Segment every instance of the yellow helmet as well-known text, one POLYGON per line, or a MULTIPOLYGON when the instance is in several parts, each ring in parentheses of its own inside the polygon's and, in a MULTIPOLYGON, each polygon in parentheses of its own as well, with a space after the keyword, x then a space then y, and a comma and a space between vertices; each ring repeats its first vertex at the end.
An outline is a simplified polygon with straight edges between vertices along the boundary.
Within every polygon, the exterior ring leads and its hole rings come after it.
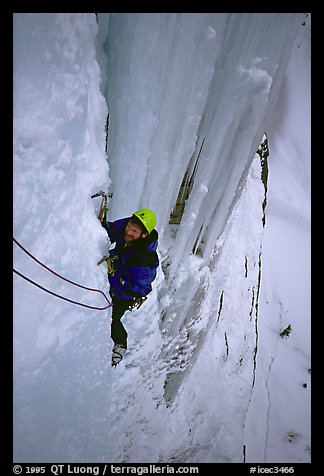
POLYGON ((145 208, 139 210, 134 213, 134 216, 138 218, 148 232, 151 233, 155 227, 156 223, 156 217, 153 211, 149 209, 145 208))

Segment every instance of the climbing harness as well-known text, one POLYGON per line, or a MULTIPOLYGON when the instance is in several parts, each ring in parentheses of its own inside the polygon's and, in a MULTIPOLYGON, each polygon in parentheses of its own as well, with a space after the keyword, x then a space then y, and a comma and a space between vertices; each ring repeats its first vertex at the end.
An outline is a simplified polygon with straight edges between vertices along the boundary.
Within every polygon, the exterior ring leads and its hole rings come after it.
POLYGON ((76 301, 70 299, 58 294, 53 292, 37 283, 18 271, 13 267, 13 271, 18 275, 30 283, 34 285, 44 291, 54 296, 74 304, 91 309, 98 310, 105 310, 112 306, 112 304, 109 300, 105 293, 101 290, 93 288, 88 287, 77 283, 62 276, 47 266, 39 260, 34 256, 25 248, 13 237, 14 243, 18 246, 30 257, 45 269, 61 279, 75 286, 79 287, 88 291, 100 293, 104 298, 108 304, 104 307, 98 307, 89 305, 76 301))
POLYGON ((134 309, 139 309, 143 303, 147 300, 147 296, 144 296, 140 297, 137 298, 135 297, 134 296, 132 304, 128 307, 128 310, 132 311, 134 309))

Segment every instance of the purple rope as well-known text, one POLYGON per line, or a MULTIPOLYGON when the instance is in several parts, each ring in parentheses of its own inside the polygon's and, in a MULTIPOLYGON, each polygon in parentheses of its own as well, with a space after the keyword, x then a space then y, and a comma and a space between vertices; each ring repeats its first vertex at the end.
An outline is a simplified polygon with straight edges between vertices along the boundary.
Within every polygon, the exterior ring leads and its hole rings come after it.
POLYGON ((107 301, 108 305, 104 307, 97 307, 88 305, 72 300, 60 295, 55 293, 40 285, 26 276, 14 269, 12 270, 21 277, 42 290, 50 294, 59 298, 77 305, 96 310, 105 310, 112 306, 112 304, 107 297, 105 293, 101 290, 92 288, 79 284, 64 277, 54 271, 47 266, 35 257, 27 250, 14 238, 13 239, 17 246, 18 246, 28 255, 33 259, 40 265, 53 274, 63 280, 73 285, 92 292, 96 292, 102 294, 106 301, 107 301))

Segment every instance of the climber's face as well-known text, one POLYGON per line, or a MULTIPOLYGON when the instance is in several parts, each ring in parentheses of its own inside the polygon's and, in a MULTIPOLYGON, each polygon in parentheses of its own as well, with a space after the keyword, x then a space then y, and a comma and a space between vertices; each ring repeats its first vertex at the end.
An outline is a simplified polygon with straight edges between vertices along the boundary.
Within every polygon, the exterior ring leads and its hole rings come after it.
POLYGON ((140 238, 144 238, 146 237, 148 233, 143 232, 140 226, 130 221, 126 224, 124 239, 126 243, 131 243, 136 241, 140 238))

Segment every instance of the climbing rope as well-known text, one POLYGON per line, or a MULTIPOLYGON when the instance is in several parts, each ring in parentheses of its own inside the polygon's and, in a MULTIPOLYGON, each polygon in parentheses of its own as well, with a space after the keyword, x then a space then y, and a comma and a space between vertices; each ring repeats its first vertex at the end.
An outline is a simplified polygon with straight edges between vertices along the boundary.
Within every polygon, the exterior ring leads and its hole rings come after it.
POLYGON ((71 303, 91 309, 98 310, 105 310, 112 306, 112 304, 107 297, 105 293, 101 290, 88 287, 77 283, 62 276, 47 266, 39 260, 34 256, 25 248, 13 237, 14 243, 18 246, 30 257, 45 269, 61 279, 75 286, 79 287, 88 291, 100 293, 104 298, 107 301, 108 305, 104 307, 98 307, 92 306, 76 301, 70 299, 56 293, 44 287, 37 283, 18 271, 13 267, 13 271, 22 278, 44 291, 54 296, 71 303))

